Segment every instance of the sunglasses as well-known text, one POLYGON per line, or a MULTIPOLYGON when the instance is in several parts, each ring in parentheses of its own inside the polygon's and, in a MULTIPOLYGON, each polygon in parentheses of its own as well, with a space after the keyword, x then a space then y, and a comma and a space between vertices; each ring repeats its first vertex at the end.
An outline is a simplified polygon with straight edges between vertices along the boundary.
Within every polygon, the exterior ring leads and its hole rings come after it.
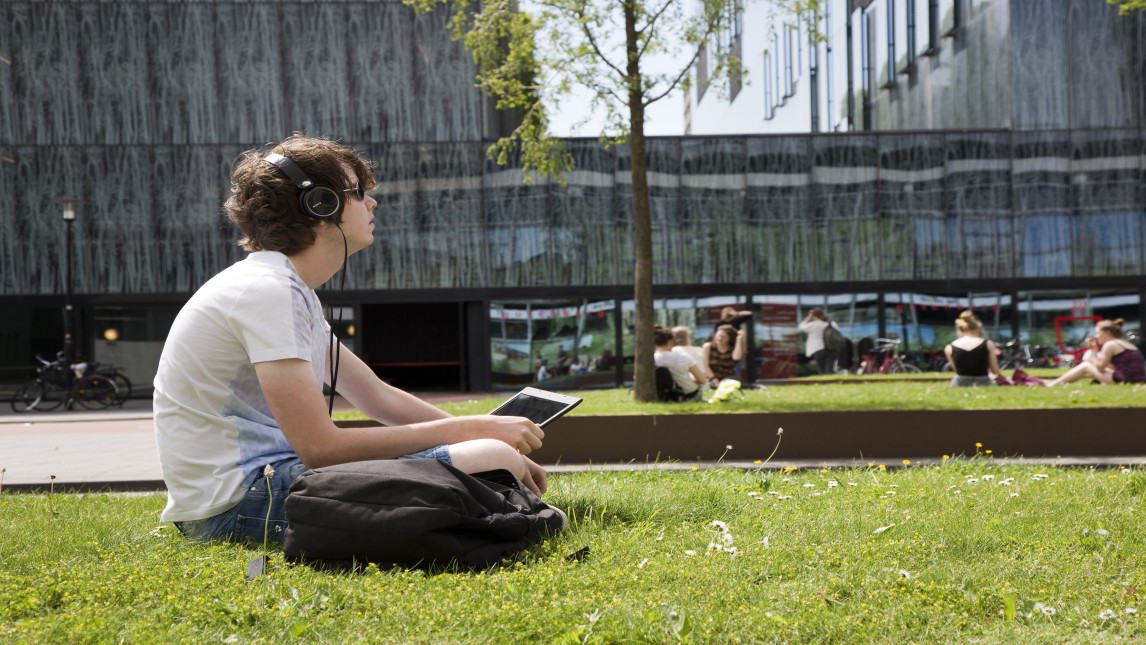
POLYGON ((364 200, 365 192, 360 183, 356 183, 352 188, 342 190, 343 193, 351 192, 355 193, 355 194, 359 200, 364 200))

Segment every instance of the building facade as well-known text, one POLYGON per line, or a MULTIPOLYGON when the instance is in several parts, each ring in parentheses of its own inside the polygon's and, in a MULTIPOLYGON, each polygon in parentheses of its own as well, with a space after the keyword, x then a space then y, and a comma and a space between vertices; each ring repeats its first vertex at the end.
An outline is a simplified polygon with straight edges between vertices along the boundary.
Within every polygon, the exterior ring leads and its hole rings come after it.
MULTIPOLYGON (((473 88, 473 63, 460 44, 449 41, 442 15, 418 16, 398 1, 259 2, 240 0, 114 3, 77 0, 0 4, 0 88, 0 193, 14 197, 0 202, 0 363, 9 382, 25 378, 36 353, 49 358, 61 347, 66 304, 76 310, 78 347, 83 357, 121 365, 146 389, 173 316, 199 284, 242 256, 221 209, 231 162, 240 151, 301 131, 340 138, 378 162, 376 243, 350 260, 344 289, 321 289, 342 338, 384 377, 402 386, 485 390, 541 381, 555 389, 620 385, 631 372, 632 270, 630 161, 627 146, 603 147, 597 140, 568 140, 577 167, 565 180, 523 183, 520 170, 487 161, 485 151, 501 120, 473 88), (69 202, 76 216, 70 225, 61 216, 69 202)), ((721 306, 753 309, 752 354, 744 378, 790 376, 802 370, 796 323, 811 306, 825 306, 852 338, 895 335, 922 360, 945 343, 960 309, 975 308, 993 336, 1067 349, 1095 315, 1141 321, 1146 269, 1146 146, 1139 98, 1137 121, 1100 127, 987 125, 963 129, 652 138, 648 143, 658 319, 664 324, 686 324, 704 341, 721 306)))
POLYGON ((720 91, 708 92, 708 70, 715 58, 710 51, 697 66, 688 112, 689 135, 761 133, 980 129, 1065 130, 1143 127, 1146 123, 1146 11, 1120 17, 1118 7, 1101 0, 834 0, 822 3, 822 13, 800 17, 779 12, 772 3, 739 0, 711 47, 739 57, 747 71, 745 78, 720 91))

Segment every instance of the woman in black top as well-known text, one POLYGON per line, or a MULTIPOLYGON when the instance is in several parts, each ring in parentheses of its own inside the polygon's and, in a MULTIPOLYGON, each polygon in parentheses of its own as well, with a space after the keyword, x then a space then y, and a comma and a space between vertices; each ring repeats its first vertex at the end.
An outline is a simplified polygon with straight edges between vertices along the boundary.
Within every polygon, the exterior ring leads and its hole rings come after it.
POLYGON ((997 349, 993 341, 981 338, 982 325, 978 318, 970 311, 964 311, 955 322, 959 337, 945 347, 944 351, 950 363, 955 369, 956 375, 951 382, 951 386, 958 387, 989 386, 995 383, 994 379, 1000 372, 997 360, 997 349))

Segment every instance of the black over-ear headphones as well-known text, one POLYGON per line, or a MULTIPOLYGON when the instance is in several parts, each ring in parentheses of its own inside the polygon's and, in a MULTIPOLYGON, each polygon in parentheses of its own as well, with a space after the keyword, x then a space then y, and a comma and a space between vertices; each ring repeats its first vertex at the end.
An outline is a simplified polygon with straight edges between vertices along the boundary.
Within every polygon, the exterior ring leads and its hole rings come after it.
POLYGON ((314 183, 290 158, 276 153, 270 153, 264 159, 284 172, 300 191, 299 196, 301 207, 304 213, 317 218, 330 218, 339 212, 341 205, 341 196, 340 192, 329 186, 314 183))

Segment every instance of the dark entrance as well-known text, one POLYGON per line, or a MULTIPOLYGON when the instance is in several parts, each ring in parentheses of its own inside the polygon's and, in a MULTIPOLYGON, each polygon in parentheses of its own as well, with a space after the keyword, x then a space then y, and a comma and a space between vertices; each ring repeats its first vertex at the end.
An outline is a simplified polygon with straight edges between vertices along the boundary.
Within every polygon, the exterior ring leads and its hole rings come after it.
POLYGON ((461 303, 365 304, 361 307, 362 327, 362 352, 364 360, 386 382, 406 390, 465 390, 463 371, 463 320, 461 303))

